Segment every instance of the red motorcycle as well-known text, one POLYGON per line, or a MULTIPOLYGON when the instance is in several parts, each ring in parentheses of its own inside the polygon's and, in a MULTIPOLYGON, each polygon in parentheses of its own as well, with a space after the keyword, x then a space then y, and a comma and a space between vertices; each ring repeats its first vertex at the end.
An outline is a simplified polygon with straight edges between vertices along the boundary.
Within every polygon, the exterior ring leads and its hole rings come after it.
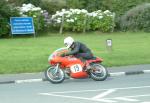
POLYGON ((61 48, 55 51, 50 55, 49 60, 48 60, 50 65, 45 72, 45 75, 48 81, 50 81, 52 83, 60 83, 64 81, 65 79, 65 75, 68 75, 69 77, 78 79, 79 78, 85 78, 90 77, 94 80, 98 81, 102 81, 106 79, 108 75, 108 71, 107 70, 104 66, 100 64, 103 60, 101 58, 97 58, 97 56, 95 59, 89 60, 84 61, 80 59, 73 56, 69 56, 61 57, 60 55, 63 53, 67 52, 69 50, 66 48, 61 48), (86 69, 87 65, 91 66, 90 67, 90 69, 86 69))

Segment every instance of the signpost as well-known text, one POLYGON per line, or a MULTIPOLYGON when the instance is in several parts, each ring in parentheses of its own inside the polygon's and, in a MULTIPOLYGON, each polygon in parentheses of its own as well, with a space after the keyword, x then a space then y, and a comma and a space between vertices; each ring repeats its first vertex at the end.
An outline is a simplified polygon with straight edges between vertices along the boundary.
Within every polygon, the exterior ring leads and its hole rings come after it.
POLYGON ((112 39, 107 39, 106 42, 106 47, 109 52, 113 51, 112 50, 112 39))
POLYGON ((31 17, 11 17, 10 20, 11 28, 11 32, 12 36, 15 34, 19 34, 17 35, 24 34, 33 34, 35 38, 35 31, 34 27, 33 18, 31 17))

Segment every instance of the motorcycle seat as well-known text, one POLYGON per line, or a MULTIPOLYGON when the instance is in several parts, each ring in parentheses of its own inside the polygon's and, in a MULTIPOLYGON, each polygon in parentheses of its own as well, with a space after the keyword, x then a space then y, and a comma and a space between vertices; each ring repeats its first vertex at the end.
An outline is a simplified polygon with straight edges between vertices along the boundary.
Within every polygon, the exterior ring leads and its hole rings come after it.
POLYGON ((96 57, 95 59, 92 59, 85 61, 89 63, 98 62, 102 62, 103 60, 103 59, 96 57))

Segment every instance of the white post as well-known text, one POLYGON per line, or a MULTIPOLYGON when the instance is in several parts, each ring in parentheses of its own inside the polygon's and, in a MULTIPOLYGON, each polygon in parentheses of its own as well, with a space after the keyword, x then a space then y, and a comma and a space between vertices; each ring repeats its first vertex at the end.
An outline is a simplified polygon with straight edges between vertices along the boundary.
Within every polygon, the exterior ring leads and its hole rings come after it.
POLYGON ((62 19, 60 26, 60 30, 59 33, 62 34, 63 32, 64 19, 64 15, 63 14, 62 19))

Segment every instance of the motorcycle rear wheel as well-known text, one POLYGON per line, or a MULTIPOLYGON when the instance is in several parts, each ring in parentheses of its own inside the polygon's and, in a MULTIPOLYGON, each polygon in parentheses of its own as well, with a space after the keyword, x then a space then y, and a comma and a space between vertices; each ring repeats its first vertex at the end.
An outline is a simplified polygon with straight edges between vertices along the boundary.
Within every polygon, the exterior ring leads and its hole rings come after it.
POLYGON ((65 77, 65 75, 62 69, 59 68, 57 73, 55 73, 56 68, 54 67, 56 66, 49 66, 45 72, 45 75, 46 79, 52 83, 57 84, 58 83, 62 83, 64 81, 65 77))
POLYGON ((106 68, 102 65, 97 63, 95 63, 91 65, 90 76, 93 80, 100 81, 104 81, 108 76, 108 72, 106 68))

